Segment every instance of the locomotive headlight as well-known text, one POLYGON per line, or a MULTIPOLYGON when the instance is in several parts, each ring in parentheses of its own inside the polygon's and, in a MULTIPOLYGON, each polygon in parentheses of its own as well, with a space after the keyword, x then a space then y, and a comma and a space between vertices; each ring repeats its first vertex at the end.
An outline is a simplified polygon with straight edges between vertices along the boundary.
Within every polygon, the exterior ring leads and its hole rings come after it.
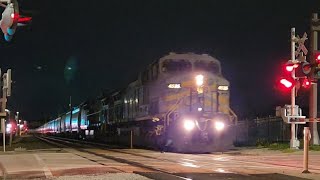
POLYGON ((217 121, 215 123, 215 129, 218 131, 220 131, 224 129, 225 125, 223 122, 217 121))
POLYGON ((202 86, 204 82, 204 76, 200 74, 201 75, 198 75, 195 77, 197 86, 202 86))
POLYGON ((195 122, 192 120, 185 120, 184 122, 184 126, 185 130, 190 131, 193 129, 194 129, 195 125, 195 122))

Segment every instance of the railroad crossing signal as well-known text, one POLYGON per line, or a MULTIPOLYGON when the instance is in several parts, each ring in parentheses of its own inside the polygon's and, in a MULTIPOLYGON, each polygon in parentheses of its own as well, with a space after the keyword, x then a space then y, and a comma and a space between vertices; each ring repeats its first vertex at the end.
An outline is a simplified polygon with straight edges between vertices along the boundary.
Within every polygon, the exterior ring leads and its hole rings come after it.
POLYGON ((296 43, 298 43, 298 46, 296 51, 295 52, 295 56, 298 57, 298 55, 299 55, 301 51, 306 55, 307 55, 308 51, 304 44, 305 42, 308 38, 307 39, 307 35, 305 32, 302 38, 299 38, 298 34, 297 37, 296 37, 292 40, 296 43))

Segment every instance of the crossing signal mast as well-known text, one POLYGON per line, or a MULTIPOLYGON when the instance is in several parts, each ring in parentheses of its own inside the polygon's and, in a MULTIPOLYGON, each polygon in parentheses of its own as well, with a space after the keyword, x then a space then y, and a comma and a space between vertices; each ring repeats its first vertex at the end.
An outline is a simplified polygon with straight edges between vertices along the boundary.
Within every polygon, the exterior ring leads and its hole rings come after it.
POLYGON ((304 45, 305 40, 307 40, 307 36, 305 32, 302 38, 295 35, 295 28, 291 28, 291 59, 286 64, 285 68, 285 72, 290 73, 290 74, 280 80, 282 87, 286 89, 291 90, 291 105, 285 105, 285 107, 281 109, 281 115, 284 121, 291 124, 291 135, 290 148, 298 148, 299 142, 296 137, 296 131, 295 124, 304 124, 307 122, 309 122, 311 133, 311 143, 318 145, 320 144, 319 136, 317 126, 320 118, 317 118, 317 82, 320 77, 320 52, 318 49, 318 31, 320 31, 320 21, 317 14, 313 14, 312 22, 311 27, 311 53, 310 58, 308 63, 306 60, 306 56, 308 54, 308 50, 304 45), (310 90, 309 118, 307 119, 302 115, 302 111, 295 103, 295 98, 300 87, 306 88, 310 90), (296 76, 296 70, 302 70, 304 76, 296 76))
POLYGON ((286 62, 285 67, 285 72, 286 76, 280 79, 280 83, 283 88, 291 91, 291 105, 285 105, 281 110, 281 115, 284 121, 291 124, 291 135, 290 148, 297 149, 299 148, 300 144, 299 140, 297 138, 297 133, 296 128, 298 124, 306 124, 305 120, 306 116, 303 116, 301 108, 295 104, 295 98, 297 95, 298 90, 302 87, 302 88, 309 89, 311 85, 311 81, 309 75, 314 65, 307 62, 305 55, 307 55, 308 51, 304 45, 304 43, 307 39, 307 34, 305 33, 301 38, 295 35, 295 28, 291 28, 291 59, 286 62), (296 72, 300 70, 305 74, 303 75, 297 75, 296 72))

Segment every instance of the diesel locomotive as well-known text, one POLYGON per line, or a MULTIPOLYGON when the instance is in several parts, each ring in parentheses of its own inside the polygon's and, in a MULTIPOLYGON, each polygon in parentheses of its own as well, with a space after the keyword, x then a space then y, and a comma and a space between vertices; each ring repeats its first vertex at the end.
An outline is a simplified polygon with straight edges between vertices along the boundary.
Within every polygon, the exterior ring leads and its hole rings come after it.
POLYGON ((75 108, 38 128, 38 132, 60 135, 67 135, 85 139, 97 139, 109 143, 127 143, 129 135, 134 146, 153 147, 160 147, 170 140, 170 150, 178 152, 208 152, 224 150, 231 148, 233 144, 233 125, 237 122, 237 117, 230 107, 230 83, 222 74, 221 64, 217 59, 207 54, 183 53, 170 53, 155 61, 146 67, 143 72, 139 73, 137 80, 131 83, 125 88, 107 93, 93 101, 87 101, 75 108))

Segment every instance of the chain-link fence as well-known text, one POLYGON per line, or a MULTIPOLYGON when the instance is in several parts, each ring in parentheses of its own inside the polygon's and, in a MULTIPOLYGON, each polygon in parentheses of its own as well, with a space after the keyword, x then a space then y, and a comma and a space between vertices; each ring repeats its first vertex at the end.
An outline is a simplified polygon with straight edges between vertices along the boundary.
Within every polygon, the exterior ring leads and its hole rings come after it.
MULTIPOLYGON (((235 145, 241 146, 242 145, 254 145, 266 143, 279 142, 286 142, 290 141, 291 131, 291 125, 283 122, 282 117, 269 117, 265 118, 258 118, 249 120, 245 120, 239 121, 235 128, 235 145)), ((301 130, 303 129, 303 125, 299 125, 297 129, 298 135, 298 139, 301 135, 301 130)))

